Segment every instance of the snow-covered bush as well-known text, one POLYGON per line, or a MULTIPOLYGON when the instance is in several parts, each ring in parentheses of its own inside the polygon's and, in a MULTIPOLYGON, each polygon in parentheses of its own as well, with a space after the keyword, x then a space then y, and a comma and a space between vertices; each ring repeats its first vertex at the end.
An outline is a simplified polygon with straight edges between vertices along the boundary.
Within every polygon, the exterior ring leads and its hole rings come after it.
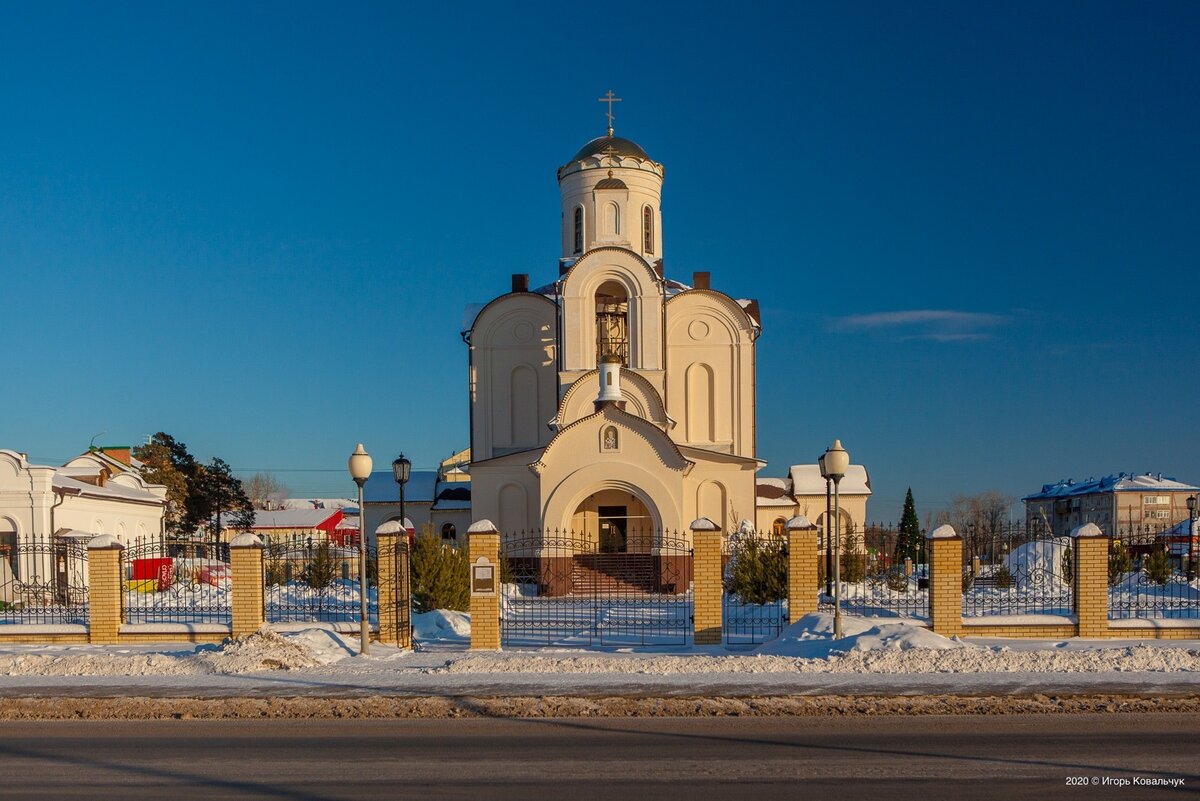
POLYGON ((1149 556, 1145 559, 1143 567, 1149 579, 1160 586, 1168 583, 1172 577, 1173 569, 1170 557, 1165 546, 1158 546, 1153 549, 1149 556))
POLYGON ((739 535, 731 539, 732 556, 727 569, 725 580, 725 591, 741 599, 744 604, 763 604, 775 602, 787 597, 787 572, 786 561, 780 541, 760 538, 751 533, 739 535))
POLYGON ((1108 580, 1109 586, 1116 586, 1122 581, 1126 574, 1133 570, 1133 561, 1128 549, 1121 540, 1113 540, 1110 545, 1108 564, 1108 580))

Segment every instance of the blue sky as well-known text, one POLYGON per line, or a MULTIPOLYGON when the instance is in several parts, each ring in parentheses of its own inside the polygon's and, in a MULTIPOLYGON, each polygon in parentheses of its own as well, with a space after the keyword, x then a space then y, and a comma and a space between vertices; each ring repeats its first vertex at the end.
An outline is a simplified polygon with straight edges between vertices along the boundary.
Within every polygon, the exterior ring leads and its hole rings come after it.
POLYGON ((556 168, 606 124, 597 98, 611 87, 621 98, 615 127, 666 165, 663 232, 667 273, 677 279, 710 269, 716 289, 761 300, 765 332, 759 344, 759 450, 769 476, 816 457, 835 436, 872 472, 872 518, 893 519, 910 484, 923 513, 960 494, 995 489, 1020 496, 1058 478, 1153 470, 1200 482, 1200 327, 1196 319, 1200 258, 1200 4, 945 3, 690 5, 686 15, 662 5, 477 4, 8 4, 0 8, 0 331, 6 387, 0 406, 0 444, 57 463, 97 442, 134 443, 158 429, 173 433, 202 457, 219 455, 241 470, 271 469, 298 494, 350 494, 344 459, 360 440, 382 465, 402 449, 423 467, 467 444, 466 350, 458 335, 464 306, 505 292, 515 271, 541 284, 554 278, 559 242, 556 168))

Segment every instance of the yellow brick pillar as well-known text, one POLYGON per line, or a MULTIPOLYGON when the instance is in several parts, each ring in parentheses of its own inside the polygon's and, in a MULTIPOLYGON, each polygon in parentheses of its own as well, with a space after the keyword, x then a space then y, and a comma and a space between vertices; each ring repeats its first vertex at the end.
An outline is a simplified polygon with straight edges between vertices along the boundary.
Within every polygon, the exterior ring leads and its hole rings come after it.
POLYGON ((90 541, 88 547, 89 615, 89 642, 96 644, 117 644, 119 637, 119 630, 123 620, 123 579, 121 557, 124 547, 113 535, 99 535, 90 541))
POLYGON ((1080 637, 1105 637, 1109 628, 1109 602, 1108 569, 1109 539, 1095 524, 1089 523, 1074 529, 1071 534, 1074 551, 1072 560, 1074 607, 1076 618, 1076 634, 1080 637))
POLYGON ((929 612, 932 630, 944 636, 961 636, 964 631, 962 620, 962 540, 950 525, 943 525, 927 534, 927 545, 930 563, 929 612))
POLYGON ((390 521, 376 529, 378 556, 379 638, 381 642, 403 648, 408 648, 412 646, 410 554, 407 532, 398 521, 390 521))
POLYGON ((494 524, 485 519, 472 524, 468 531, 468 549, 471 574, 472 590, 470 601, 471 627, 471 649, 499 650, 501 646, 500 617, 500 595, 502 588, 500 575, 499 552, 500 536, 494 524), (493 565, 494 575, 494 589, 490 594, 478 592, 474 578, 477 568, 487 564, 493 565))
POLYGON ((718 645, 722 642, 723 630, 722 598, 723 590, 722 539, 719 526, 708 518, 699 518, 691 524, 693 543, 693 610, 694 644, 699 645, 718 645))
POLYGON ((791 518, 786 524, 788 543, 788 624, 796 623, 803 616, 817 612, 818 602, 818 529, 804 515, 791 518))
POLYGON ((265 605, 264 548, 262 540, 254 534, 248 532, 236 536, 230 544, 232 631, 234 637, 249 635, 259 630, 265 623, 265 605))

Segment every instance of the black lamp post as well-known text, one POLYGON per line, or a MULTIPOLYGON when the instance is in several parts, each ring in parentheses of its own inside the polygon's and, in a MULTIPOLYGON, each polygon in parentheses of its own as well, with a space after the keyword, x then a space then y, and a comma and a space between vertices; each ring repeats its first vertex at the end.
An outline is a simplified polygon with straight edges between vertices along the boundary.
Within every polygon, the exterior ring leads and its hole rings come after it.
POLYGON ((1200 570, 1200 563, 1198 563, 1197 544, 1197 520, 1200 515, 1198 511, 1198 499, 1196 494, 1186 498, 1186 504, 1189 514, 1190 524, 1188 534, 1189 566, 1187 572, 1188 578, 1194 580, 1200 570))
POLYGON ((411 461, 406 458, 402 452, 392 463, 392 470, 394 479, 399 487, 400 508, 401 526, 407 531, 407 521, 405 515, 405 484, 409 481, 411 470, 411 461))
POLYGON ((834 573, 834 634, 836 640, 842 638, 842 625, 840 604, 841 594, 840 563, 840 553, 842 548, 840 524, 840 482, 848 470, 850 458, 838 439, 834 442, 818 460, 819 468, 822 476, 833 483, 834 499, 833 515, 834 557, 833 569, 834 573))

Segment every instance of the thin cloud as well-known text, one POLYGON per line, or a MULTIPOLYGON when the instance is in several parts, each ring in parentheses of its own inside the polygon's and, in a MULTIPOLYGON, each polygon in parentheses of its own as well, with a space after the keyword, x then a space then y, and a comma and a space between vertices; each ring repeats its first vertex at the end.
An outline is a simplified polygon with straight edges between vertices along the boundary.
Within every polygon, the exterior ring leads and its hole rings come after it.
POLYGON ((861 315, 851 315, 834 320, 832 326, 833 330, 852 331, 895 331, 903 339, 917 339, 941 342, 972 341, 989 339, 994 329, 1007 323, 1011 318, 1005 315, 948 310, 902 310, 861 315))

